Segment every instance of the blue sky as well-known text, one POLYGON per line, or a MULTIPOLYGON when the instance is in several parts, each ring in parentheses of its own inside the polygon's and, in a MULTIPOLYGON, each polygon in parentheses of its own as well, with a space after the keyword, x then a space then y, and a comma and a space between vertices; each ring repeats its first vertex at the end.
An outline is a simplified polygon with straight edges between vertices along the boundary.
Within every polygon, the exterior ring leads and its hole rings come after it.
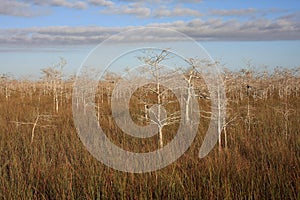
MULTIPOLYGON (((67 59, 66 73, 74 73, 92 48, 110 36, 128 29, 142 27, 154 27, 170 28, 186 34, 199 42, 209 53, 215 59, 219 60, 229 68, 238 69, 244 66, 244 60, 251 60, 256 67, 266 66, 273 67, 279 66, 288 67, 295 67, 300 66, 300 6, 300 0, 279 0, 275 1, 265 0, 254 0, 250 1, 234 0, 156 0, 152 1, 122 0, 114 1, 104 0, 0 0, 0 57, 1 61, 0 68, 0 73, 10 73, 16 76, 29 75, 39 75, 39 70, 57 62, 61 56, 67 59)), ((158 33, 155 37, 164 37, 158 33)))

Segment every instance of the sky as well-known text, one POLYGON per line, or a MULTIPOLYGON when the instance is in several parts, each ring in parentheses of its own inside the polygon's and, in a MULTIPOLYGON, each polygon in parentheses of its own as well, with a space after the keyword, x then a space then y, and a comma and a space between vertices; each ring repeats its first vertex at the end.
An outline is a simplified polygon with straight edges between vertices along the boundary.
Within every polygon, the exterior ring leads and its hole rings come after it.
MULTIPOLYGON (((60 57, 64 57, 68 63, 65 68, 67 74, 75 73, 89 53, 94 47, 108 38, 123 31, 144 27, 154 27, 167 28, 178 31, 192 38, 205 48, 212 58, 221 62, 228 69, 240 69, 245 67, 245 63, 250 60, 253 66, 257 68, 266 66, 272 68, 279 66, 292 68, 300 66, 300 0, 254 0, 250 1, 236 0, 147 0, 143 1, 131 0, 47 0, 0 0, 0 74, 9 74, 16 77, 35 76, 40 76, 40 69, 47 67, 59 62, 60 57)), ((158 31, 150 37, 140 34, 134 36, 134 40, 151 40, 162 39, 166 41, 171 39, 158 31)))

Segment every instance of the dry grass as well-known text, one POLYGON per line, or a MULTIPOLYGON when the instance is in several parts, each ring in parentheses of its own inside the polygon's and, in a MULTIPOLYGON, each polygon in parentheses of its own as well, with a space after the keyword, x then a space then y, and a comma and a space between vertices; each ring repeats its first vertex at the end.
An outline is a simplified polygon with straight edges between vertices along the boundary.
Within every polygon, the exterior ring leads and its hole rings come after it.
MULTIPOLYGON (((266 98, 257 98, 252 91, 247 95, 244 85, 234 85, 228 80, 227 94, 229 101, 228 110, 229 117, 238 114, 236 120, 227 127, 228 147, 219 152, 217 147, 206 157, 200 160, 197 155, 208 125, 208 120, 203 119, 199 128, 199 133, 191 147, 178 161, 159 171, 141 174, 133 174, 116 171, 107 167, 98 161, 89 154, 79 139, 73 125, 71 99, 64 96, 63 101, 58 113, 54 111, 52 94, 43 94, 41 86, 33 90, 31 95, 25 94, 22 98, 20 89, 13 89, 8 99, 1 93, 0 98, 0 198, 5 199, 300 199, 300 97, 300 91, 292 90, 281 98, 278 94, 282 87, 283 82, 274 83, 266 98), (44 114, 51 115, 51 120, 40 121, 35 130, 35 136, 31 142, 32 124, 17 124, 13 122, 33 122, 38 114, 44 114), (286 119, 284 114, 288 108, 291 112, 286 119), (249 103, 251 114, 247 109, 249 103)), ((99 121, 103 128, 115 143, 121 142, 124 147, 134 151, 142 146, 148 151, 153 150, 157 145, 157 138, 153 137, 146 141, 126 138, 109 118, 109 110, 102 110, 102 113, 108 113, 99 121)), ((268 78, 258 81, 253 78, 248 81, 255 83, 256 87, 268 85, 274 79, 268 78)), ((285 83, 293 89, 299 83, 299 77, 290 82, 285 83)), ((133 107, 131 112, 139 113, 141 108, 137 103, 132 102, 133 107)), ((165 129, 165 134, 176 130, 176 125, 165 129)), ((208 101, 200 99, 199 102, 203 108, 208 101)), ((245 79, 242 75, 239 80, 236 76, 231 81, 240 81, 245 79)))

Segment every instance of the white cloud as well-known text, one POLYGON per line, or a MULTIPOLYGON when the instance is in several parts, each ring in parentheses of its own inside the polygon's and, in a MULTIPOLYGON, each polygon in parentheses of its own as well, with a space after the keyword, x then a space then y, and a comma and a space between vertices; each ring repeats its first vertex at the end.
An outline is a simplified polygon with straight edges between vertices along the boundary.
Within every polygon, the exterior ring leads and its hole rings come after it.
POLYGON ((221 9, 214 9, 210 10, 209 14, 212 15, 222 16, 237 17, 245 16, 254 17, 264 16, 270 14, 282 14, 286 12, 287 12, 287 10, 275 8, 265 9, 247 8, 243 9, 233 9, 229 10, 221 9))
POLYGON ((29 3, 17 1, 15 0, 0 0, 0 15, 20 16, 23 17, 30 17, 35 16, 40 14, 40 13, 33 10, 31 8, 29 3))
POLYGON ((46 10, 47 7, 66 7, 74 9, 85 9, 89 6, 86 2, 82 1, 78 1, 58 0, 25 0, 21 1, 15 0, 0 0, 0 15, 14 16, 25 17, 32 17, 49 14, 49 10, 46 10))
MULTIPOLYGON (((150 27, 159 27, 175 29, 197 40, 278 40, 300 40, 300 28, 299 23, 285 19, 280 19, 272 21, 265 19, 258 19, 253 21, 243 22, 235 20, 229 20, 225 21, 221 19, 212 19, 205 21, 199 19, 195 19, 188 22, 178 21, 167 23, 155 23, 147 25, 150 27)), ((97 44, 110 36, 122 31, 124 31, 132 27, 60 27, 46 27, 42 28, 12 29, 4 29, 0 30, 0 44, 32 44, 37 45, 46 44, 97 44)), ((170 38, 165 35, 160 35, 158 31, 155 35, 146 35, 140 34, 127 39, 130 40, 145 40, 145 38, 156 40, 162 40, 167 41, 175 38, 170 38)))
POLYGON ((77 9, 86 9, 88 6, 86 2, 82 1, 77 1, 59 0, 26 0, 30 2, 31 2, 36 5, 43 6, 50 6, 61 7, 65 7, 77 9))
MULTIPOLYGON (((146 3, 144 2, 151 3, 156 3, 154 4, 163 3, 169 3, 173 1, 174 0, 144 0, 141 2, 146 3)), ((118 1, 125 2, 132 2, 139 3, 142 1, 138 0, 120 0, 118 1)))
POLYGON ((202 16, 202 13, 197 10, 195 10, 188 8, 181 8, 177 7, 179 8, 175 8, 172 10, 167 9, 163 8, 156 10, 153 12, 153 16, 156 17, 169 17, 186 16, 195 16, 197 17, 202 16))
POLYGON ((203 1, 204 0, 174 0, 174 2, 179 3, 199 3, 203 1))
POLYGON ((42 45, 48 45, 81 44, 87 44, 98 43, 102 41, 110 36, 115 34, 126 29, 116 27, 112 28, 102 27, 93 27, 95 26, 84 27, 52 26, 54 27, 30 28, 26 28, 4 29, 0 30, 0 44, 19 44, 42 45))
MULTIPOLYGON (((112 14, 127 15, 131 15, 143 18, 150 17, 163 17, 186 16, 191 16, 198 17, 202 15, 199 11, 188 8, 182 7, 177 7, 171 10, 164 8, 155 8, 158 6, 164 6, 168 5, 171 1, 162 1, 158 0, 152 1, 147 0, 142 2, 133 0, 125 1, 120 1, 116 4, 114 1, 106 0, 48 0, 0 0, 1 5, 0 10, 0 14, 4 15, 19 16, 35 16, 45 14, 47 13, 37 12, 37 10, 41 10, 53 7, 64 7, 74 9, 87 9, 91 6, 97 6, 106 7, 100 12, 103 14, 112 14), (36 9, 33 13, 33 8, 34 6, 36 9), (155 11, 152 13, 151 8, 155 11)), ((178 3, 183 1, 175 1, 178 3)))
POLYGON ((248 8, 246 9, 241 9, 225 10, 226 9, 218 10, 211 10, 210 13, 214 15, 227 16, 239 16, 250 15, 255 14, 259 12, 257 9, 252 8, 248 8))
POLYGON ((111 6, 113 6, 116 4, 114 2, 106 0, 88 0, 89 3, 95 6, 109 6, 107 7, 111 6))
POLYGON ((130 15, 134 15, 140 17, 149 17, 151 13, 151 12, 150 8, 146 7, 141 3, 131 3, 127 5, 116 5, 108 8, 108 9, 100 11, 102 12, 100 13, 107 14, 111 14, 130 15))
MULTIPOLYGON (((178 3, 198 3, 204 1, 202 0, 144 0, 143 2, 158 3, 156 4, 167 3, 173 3, 171 2, 178 3)), ((121 0, 119 1, 128 2, 141 2, 140 0, 121 0)))

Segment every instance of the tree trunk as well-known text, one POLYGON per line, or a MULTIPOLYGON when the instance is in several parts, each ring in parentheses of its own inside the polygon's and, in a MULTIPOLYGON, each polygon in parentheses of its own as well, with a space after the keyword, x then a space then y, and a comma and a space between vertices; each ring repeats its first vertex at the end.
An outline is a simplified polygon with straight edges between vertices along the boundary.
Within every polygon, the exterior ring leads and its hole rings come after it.
POLYGON ((227 132, 226 127, 225 125, 223 129, 224 133, 224 140, 225 150, 229 149, 228 148, 227 136, 227 132))
POLYGON ((187 95, 189 96, 187 96, 185 112, 185 121, 188 122, 190 121, 189 114, 190 99, 191 97, 191 87, 190 82, 189 80, 188 90, 188 94, 187 95))
POLYGON ((164 127, 160 126, 158 127, 159 129, 159 147, 162 148, 163 146, 163 141, 162 128, 164 127))
POLYGON ((222 128, 221 117, 221 109, 224 109, 221 106, 220 93, 219 84, 218 87, 217 97, 218 101, 218 114, 217 119, 218 117, 217 121, 218 119, 218 127, 219 143, 219 151, 223 150, 222 149, 222 142, 221 133, 223 126, 222 128))

